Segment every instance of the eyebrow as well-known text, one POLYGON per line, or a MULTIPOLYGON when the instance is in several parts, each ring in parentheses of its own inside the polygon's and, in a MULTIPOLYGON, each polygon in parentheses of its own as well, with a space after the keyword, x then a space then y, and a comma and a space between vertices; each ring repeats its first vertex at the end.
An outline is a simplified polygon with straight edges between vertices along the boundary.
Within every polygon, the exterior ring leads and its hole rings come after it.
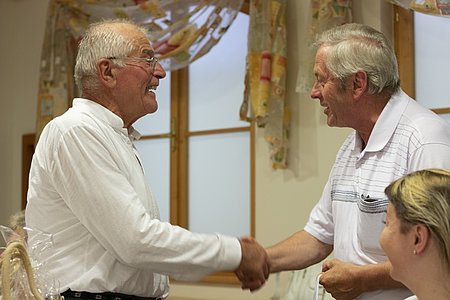
POLYGON ((142 51, 144 55, 145 54, 146 54, 150 56, 151 57, 153 57, 155 54, 153 50, 149 49, 145 49, 142 51))

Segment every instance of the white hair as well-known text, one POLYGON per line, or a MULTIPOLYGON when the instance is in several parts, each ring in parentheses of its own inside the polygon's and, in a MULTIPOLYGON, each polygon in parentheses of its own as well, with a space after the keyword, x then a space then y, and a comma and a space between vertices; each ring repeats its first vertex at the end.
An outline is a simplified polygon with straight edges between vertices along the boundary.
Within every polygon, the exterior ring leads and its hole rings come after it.
POLYGON ((129 20, 121 19, 115 20, 106 20, 91 24, 86 31, 84 36, 79 44, 74 71, 75 82, 81 91, 84 85, 89 84, 94 84, 98 81, 95 76, 96 70, 96 64, 101 58, 118 57, 123 57, 129 55, 136 47, 133 40, 131 40, 126 30, 133 27, 146 35, 146 29, 137 25, 129 20))

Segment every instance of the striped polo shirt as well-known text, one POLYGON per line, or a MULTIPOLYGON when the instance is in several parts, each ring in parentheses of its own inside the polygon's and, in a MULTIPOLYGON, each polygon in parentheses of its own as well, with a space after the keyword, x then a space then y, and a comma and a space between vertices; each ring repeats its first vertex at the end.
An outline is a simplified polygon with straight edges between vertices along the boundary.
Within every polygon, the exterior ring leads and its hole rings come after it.
MULTIPOLYGON (((321 241, 334 246, 334 257, 358 265, 371 264, 388 260, 379 243, 379 236, 383 228, 388 200, 383 190, 394 180, 413 171, 432 167, 450 169, 450 124, 406 95, 402 90, 391 97, 376 123, 365 148, 362 150, 362 141, 356 132, 351 133, 344 142, 340 149, 321 198, 312 211, 305 230, 321 241)), ((391 297, 399 291, 395 289, 363 294, 359 299, 373 299, 403 299, 409 294, 401 291, 398 297, 391 297), (374 298, 374 294, 379 294, 379 298, 374 298)))

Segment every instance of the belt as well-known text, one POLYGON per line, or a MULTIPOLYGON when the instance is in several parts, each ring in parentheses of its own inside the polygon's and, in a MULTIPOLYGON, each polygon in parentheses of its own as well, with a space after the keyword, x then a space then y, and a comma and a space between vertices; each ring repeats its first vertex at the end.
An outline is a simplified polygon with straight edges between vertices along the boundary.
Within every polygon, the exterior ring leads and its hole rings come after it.
POLYGON ((72 291, 69 289, 61 294, 65 300, 69 300, 73 299, 76 300, 87 299, 110 300, 162 300, 162 298, 156 297, 141 297, 132 295, 128 295, 119 293, 106 292, 100 293, 93 293, 81 291, 81 292, 76 291, 72 291))

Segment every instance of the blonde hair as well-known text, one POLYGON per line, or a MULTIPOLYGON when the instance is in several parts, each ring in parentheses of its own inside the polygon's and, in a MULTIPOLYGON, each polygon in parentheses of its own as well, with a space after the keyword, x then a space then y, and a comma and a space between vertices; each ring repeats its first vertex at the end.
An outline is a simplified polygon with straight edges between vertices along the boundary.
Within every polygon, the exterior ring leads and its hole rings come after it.
POLYGON ((444 260, 449 271, 450 269, 450 171, 441 169, 428 169, 411 173, 391 183, 385 190, 385 192, 391 203, 395 208, 397 217, 401 222, 401 232, 407 232, 412 225, 420 223, 426 225, 431 232, 439 247, 438 251, 444 260))

